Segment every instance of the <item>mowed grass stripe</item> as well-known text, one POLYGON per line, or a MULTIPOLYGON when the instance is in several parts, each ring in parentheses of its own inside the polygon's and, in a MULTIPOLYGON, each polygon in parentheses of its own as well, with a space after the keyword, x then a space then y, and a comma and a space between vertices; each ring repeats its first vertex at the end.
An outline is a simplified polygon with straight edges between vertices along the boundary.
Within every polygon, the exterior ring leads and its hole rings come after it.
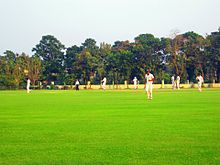
POLYGON ((155 90, 152 101, 146 100, 146 96, 143 90, 133 91, 134 90, 120 91, 97 91, 93 90, 87 91, 33 91, 29 95, 24 91, 0 91, 0 129, 1 133, 0 140, 0 164, 218 164, 220 160, 220 89, 205 89, 200 93, 195 89, 185 89, 180 91, 162 90, 155 90))

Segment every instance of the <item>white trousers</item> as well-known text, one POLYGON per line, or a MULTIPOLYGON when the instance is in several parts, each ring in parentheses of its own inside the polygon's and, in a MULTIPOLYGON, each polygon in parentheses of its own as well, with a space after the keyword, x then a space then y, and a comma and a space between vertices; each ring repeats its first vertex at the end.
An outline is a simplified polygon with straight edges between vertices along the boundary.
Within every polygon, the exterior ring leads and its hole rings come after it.
POLYGON ((102 87, 105 91, 106 87, 106 84, 104 83, 103 82, 102 87))
POLYGON ((134 83, 134 89, 137 89, 137 83, 134 83))
POLYGON ((172 82, 172 88, 175 89, 176 83, 174 82, 172 82))
POLYGON ((27 93, 31 92, 30 91, 30 86, 28 84, 26 88, 27 89, 27 93))
POLYGON ((176 85, 179 90, 180 87, 180 83, 181 82, 177 81, 176 85))
POLYGON ((147 84, 146 85, 146 91, 148 95, 148 98, 152 98, 152 96, 153 84, 151 83, 147 84))
POLYGON ((202 83, 200 82, 198 82, 198 88, 200 92, 202 89, 202 83))

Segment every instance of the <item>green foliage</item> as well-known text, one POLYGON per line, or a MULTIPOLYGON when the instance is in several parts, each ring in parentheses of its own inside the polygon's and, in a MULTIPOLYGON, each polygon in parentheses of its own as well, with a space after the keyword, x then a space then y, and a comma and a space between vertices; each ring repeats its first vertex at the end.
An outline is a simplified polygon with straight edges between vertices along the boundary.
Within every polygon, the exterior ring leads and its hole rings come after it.
POLYGON ((208 71, 209 71, 208 74, 207 78, 209 78, 213 80, 220 81, 220 31, 219 31, 211 33, 212 34, 207 37, 208 42, 207 40, 208 44, 209 43, 206 48, 207 55, 206 59, 208 71))
POLYGON ((38 43, 34 49, 33 47, 33 52, 35 52, 35 55, 41 58, 43 62, 43 78, 49 81, 57 81, 60 75, 63 74, 64 70, 63 64, 64 62, 64 48, 65 48, 63 44, 53 36, 49 35, 45 36, 43 36, 39 44, 38 43))
POLYGON ((25 85, 25 80, 28 76, 31 80, 34 86, 38 80, 49 82, 54 81, 58 84, 72 84, 76 79, 80 80, 81 84, 85 84, 89 81, 93 84, 99 84, 103 76, 107 77, 107 83, 122 83, 125 81, 132 82, 133 78, 137 77, 141 84, 144 82, 144 74, 149 67, 155 75, 155 83, 160 83, 164 78, 166 83, 170 82, 170 76, 174 74, 181 76, 181 82, 189 81, 194 82, 197 73, 201 73, 204 77, 206 82, 220 82, 220 31, 212 33, 205 38, 194 32, 187 32, 183 34, 175 34, 173 38, 157 38, 150 34, 141 34, 136 37, 134 42, 124 41, 117 41, 112 45, 103 42, 98 47, 95 40, 91 38, 86 39, 80 46, 74 46, 67 48, 57 39, 53 36, 49 35, 43 36, 39 43, 33 48, 34 56, 30 57, 23 53, 19 55, 11 51, 6 51, 0 58, 0 85, 9 88, 18 88, 25 85))
POLYGON ((41 60, 37 57, 34 56, 30 57, 27 55, 23 53, 21 55, 15 54, 11 51, 6 51, 4 56, 0 56, 0 80, 0 84, 1 88, 6 88, 13 89, 24 88, 25 85, 26 87, 26 80, 28 77, 31 79, 33 86, 37 80, 39 80, 40 74, 41 64, 41 60))

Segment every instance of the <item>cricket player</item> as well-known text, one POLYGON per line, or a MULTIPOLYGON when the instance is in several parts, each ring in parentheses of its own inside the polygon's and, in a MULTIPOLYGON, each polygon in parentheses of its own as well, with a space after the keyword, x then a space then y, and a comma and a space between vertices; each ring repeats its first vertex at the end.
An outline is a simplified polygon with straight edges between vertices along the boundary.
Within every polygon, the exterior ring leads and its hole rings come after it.
POLYGON ((101 82, 102 82, 102 89, 105 90, 106 88, 106 84, 107 80, 105 76, 101 82))
POLYGON ((79 89, 79 85, 80 85, 78 78, 75 83, 75 88, 78 92, 79 89))
POLYGON ((203 76, 202 78, 201 74, 197 74, 199 75, 196 77, 196 79, 198 82, 198 87, 200 93, 202 90, 202 84, 204 81, 203 76))
POLYGON ((171 78, 172 86, 173 91, 175 88, 175 84, 176 86, 175 81, 175 76, 174 74, 171 78))
POLYGON ((154 78, 153 74, 150 73, 150 69, 149 71, 148 69, 147 74, 145 74, 145 87, 148 98, 148 99, 152 100, 152 96, 153 84, 154 78))
POLYGON ((26 90, 27 88, 27 93, 30 93, 30 82, 31 82, 29 78, 27 79, 27 83, 26 90))
POLYGON ((176 84, 178 91, 180 88, 180 76, 178 75, 176 79, 176 84))
POLYGON ((134 85, 134 89, 137 89, 138 87, 138 80, 135 76, 133 80, 134 85))

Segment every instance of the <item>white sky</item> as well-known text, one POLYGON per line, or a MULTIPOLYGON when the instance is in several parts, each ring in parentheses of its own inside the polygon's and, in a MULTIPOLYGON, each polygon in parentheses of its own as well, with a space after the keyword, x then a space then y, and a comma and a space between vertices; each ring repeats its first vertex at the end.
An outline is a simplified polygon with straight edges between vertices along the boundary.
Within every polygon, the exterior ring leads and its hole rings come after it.
POLYGON ((93 38, 99 43, 104 41, 112 44, 118 40, 128 40, 133 41, 134 38, 140 34, 147 33, 153 34, 157 37, 168 37, 173 29, 177 29, 182 33, 189 31, 194 31, 205 36, 205 35, 217 30, 220 25, 220 0, 0 0, 0 55, 7 50, 11 50, 17 53, 25 52, 32 55, 31 50, 40 41, 42 36, 48 34, 53 35, 67 47, 72 46, 75 44, 79 46, 87 38, 93 38))

